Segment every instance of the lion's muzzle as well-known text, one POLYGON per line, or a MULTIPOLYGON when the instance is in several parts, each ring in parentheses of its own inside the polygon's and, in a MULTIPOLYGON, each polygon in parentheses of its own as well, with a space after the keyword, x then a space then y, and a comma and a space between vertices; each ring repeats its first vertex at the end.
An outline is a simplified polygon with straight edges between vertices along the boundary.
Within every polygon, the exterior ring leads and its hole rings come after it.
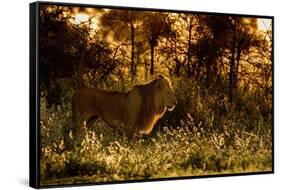
POLYGON ((176 102, 175 104, 169 105, 167 107, 168 112, 169 111, 173 111, 176 105, 176 102))

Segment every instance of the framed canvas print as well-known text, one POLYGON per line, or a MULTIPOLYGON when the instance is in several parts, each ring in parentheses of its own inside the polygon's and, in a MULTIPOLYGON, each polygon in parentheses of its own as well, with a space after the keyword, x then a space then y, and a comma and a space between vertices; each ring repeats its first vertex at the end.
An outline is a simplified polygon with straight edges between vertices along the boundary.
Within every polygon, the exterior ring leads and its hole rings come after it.
POLYGON ((30 186, 35 188, 76 185, 132 182, 257 174, 268 174, 274 172, 273 149, 273 30, 274 18, 270 16, 215 13, 138 8, 47 2, 30 3, 30 186))

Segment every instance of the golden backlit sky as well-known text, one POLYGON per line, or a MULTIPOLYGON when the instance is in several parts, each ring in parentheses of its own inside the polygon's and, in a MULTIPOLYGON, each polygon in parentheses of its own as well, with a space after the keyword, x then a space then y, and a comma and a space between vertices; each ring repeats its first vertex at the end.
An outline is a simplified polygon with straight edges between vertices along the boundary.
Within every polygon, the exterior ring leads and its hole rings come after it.
MULTIPOLYGON (((80 24, 78 23, 89 21, 87 20, 91 17, 87 14, 85 13, 77 13, 76 15, 75 13, 74 20, 70 21, 75 24, 80 24)), ((97 22, 97 18, 96 20, 94 16, 92 19, 91 27, 93 27, 91 28, 95 30, 98 29, 97 22)))
POLYGON ((84 22, 88 20, 89 19, 89 15, 88 15, 84 13, 77 13, 74 17, 74 21, 73 19, 72 23, 77 24, 81 23, 79 22, 84 22))
POLYGON ((271 19, 258 19, 258 28, 263 31, 268 31, 266 30, 271 29, 271 19))
MULTIPOLYGON (((268 31, 266 30, 271 29, 271 19, 267 19, 260 18, 256 19, 258 20, 258 26, 259 30, 264 31, 268 31)), ((72 23, 77 24, 81 23, 82 22, 89 21, 87 20, 91 17, 88 14, 84 13, 76 13, 74 17, 74 20, 72 20, 72 23)), ((97 19, 93 18, 92 19, 92 27, 95 31, 98 27, 97 26, 97 19)))

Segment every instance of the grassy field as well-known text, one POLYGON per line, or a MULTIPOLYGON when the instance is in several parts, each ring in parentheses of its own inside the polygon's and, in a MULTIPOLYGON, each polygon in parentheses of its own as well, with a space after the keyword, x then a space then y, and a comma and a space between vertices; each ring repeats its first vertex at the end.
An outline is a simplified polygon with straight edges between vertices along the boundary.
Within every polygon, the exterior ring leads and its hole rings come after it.
POLYGON ((216 174, 233 173, 267 171, 271 171, 272 164, 271 139, 271 134, 267 134, 261 138, 255 134, 242 131, 230 135, 226 128, 222 133, 207 134, 203 128, 197 127, 191 125, 191 129, 185 126, 174 129, 165 128, 152 137, 148 136, 136 142, 130 142, 122 135, 107 129, 102 122, 98 123, 99 132, 90 132, 88 133, 82 147, 75 150, 75 152, 65 152, 57 153, 51 149, 45 148, 41 166, 42 185, 50 185, 80 183, 123 180, 159 178, 182 176, 192 176, 216 174), (100 131, 105 131, 105 137, 100 131))
POLYGON ((178 103, 174 111, 165 114, 155 127, 152 133, 134 142, 128 140, 122 132, 114 131, 107 127, 101 120, 97 121, 93 129, 88 131, 81 147, 76 147, 75 151, 70 152, 64 151, 63 130, 71 124, 71 98, 73 93, 70 89, 62 101, 64 103, 55 107, 47 107, 44 96, 41 97, 41 161, 40 167, 41 179, 41 185, 50 185, 128 180, 174 177, 183 176, 195 176, 215 174, 272 171, 272 120, 270 103, 264 105, 265 99, 254 92, 236 98, 235 102, 230 106, 225 99, 220 99, 221 95, 214 93, 215 89, 207 90, 194 84, 190 81, 185 81, 174 86, 178 103))

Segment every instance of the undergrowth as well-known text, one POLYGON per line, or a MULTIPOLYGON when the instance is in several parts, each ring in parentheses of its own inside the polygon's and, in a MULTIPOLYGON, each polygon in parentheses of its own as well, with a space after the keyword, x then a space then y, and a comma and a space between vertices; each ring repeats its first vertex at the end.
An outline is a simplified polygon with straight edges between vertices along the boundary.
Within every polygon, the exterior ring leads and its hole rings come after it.
POLYGON ((41 95, 41 161, 40 165, 41 185, 49 185, 127 180, 174 177, 183 176, 194 176, 216 174, 270 171, 272 171, 272 117, 269 112, 265 117, 261 111, 260 104, 256 102, 258 97, 251 94, 245 94, 239 98, 240 106, 237 102, 229 105, 226 98, 220 94, 216 94, 214 89, 207 91, 189 81, 179 82, 175 88, 178 104, 175 110, 166 114, 158 123, 152 133, 136 141, 131 141, 127 139, 126 135, 119 131, 114 131, 109 128, 99 119, 92 130, 88 130, 81 147, 76 147, 74 151, 64 151, 63 130, 71 124, 71 95, 63 101, 63 105, 47 108, 45 97, 41 95))

